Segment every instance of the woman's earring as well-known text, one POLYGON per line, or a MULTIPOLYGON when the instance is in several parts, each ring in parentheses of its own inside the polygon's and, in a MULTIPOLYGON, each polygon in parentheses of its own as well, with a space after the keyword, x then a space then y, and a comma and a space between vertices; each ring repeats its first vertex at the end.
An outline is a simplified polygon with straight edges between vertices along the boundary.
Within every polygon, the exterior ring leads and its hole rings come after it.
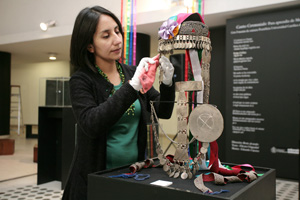
POLYGON ((90 53, 94 53, 94 49, 92 44, 89 44, 87 48, 90 53))

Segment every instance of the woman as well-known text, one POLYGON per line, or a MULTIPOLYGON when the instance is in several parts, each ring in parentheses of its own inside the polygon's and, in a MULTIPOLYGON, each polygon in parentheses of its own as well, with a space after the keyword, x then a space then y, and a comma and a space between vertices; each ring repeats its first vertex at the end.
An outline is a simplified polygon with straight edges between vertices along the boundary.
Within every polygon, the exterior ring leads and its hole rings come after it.
POLYGON ((145 154, 147 135, 146 120, 147 116, 146 112, 150 110, 149 100, 155 101, 155 108, 160 118, 170 118, 173 108, 173 104, 167 103, 159 103, 159 101, 173 101, 175 97, 175 91, 172 77, 173 77, 174 68, 167 58, 163 57, 159 60, 164 72, 163 80, 160 86, 161 94, 152 87, 144 94, 139 92, 142 87, 139 77, 143 71, 148 69, 148 65, 156 63, 154 59, 148 58, 143 58, 140 62, 137 68, 127 66, 116 62, 122 55, 123 35, 121 24, 115 15, 109 11, 99 6, 83 9, 79 14, 76 19, 72 35, 70 55, 71 59, 71 64, 79 69, 72 76, 70 80, 70 92, 73 110, 78 124, 77 138, 77 142, 72 165, 65 189, 63 199, 80 200, 87 199, 87 176, 91 173, 119 166, 128 165, 145 159, 145 154))

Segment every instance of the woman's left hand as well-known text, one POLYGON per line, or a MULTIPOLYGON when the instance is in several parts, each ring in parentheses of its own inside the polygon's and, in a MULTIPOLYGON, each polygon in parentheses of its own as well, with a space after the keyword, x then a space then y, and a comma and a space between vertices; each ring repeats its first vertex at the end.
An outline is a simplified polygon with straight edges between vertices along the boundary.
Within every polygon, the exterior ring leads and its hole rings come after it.
POLYGON ((159 62, 163 71, 163 78, 162 82, 166 85, 168 86, 172 86, 172 81, 174 72, 174 68, 172 64, 169 60, 169 59, 162 55, 160 59, 159 58, 159 62))

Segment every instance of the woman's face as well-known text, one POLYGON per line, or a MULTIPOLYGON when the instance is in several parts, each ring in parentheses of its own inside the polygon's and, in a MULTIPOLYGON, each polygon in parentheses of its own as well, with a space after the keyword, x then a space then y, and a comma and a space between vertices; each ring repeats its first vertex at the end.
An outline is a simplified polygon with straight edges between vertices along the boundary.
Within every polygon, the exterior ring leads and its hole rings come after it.
POLYGON ((102 14, 100 17, 96 30, 93 37, 93 44, 88 45, 88 50, 95 55, 95 60, 97 64, 100 64, 104 62, 113 62, 121 57, 122 53, 122 46, 123 40, 121 32, 119 31, 119 27, 112 17, 108 16, 109 15, 102 14))

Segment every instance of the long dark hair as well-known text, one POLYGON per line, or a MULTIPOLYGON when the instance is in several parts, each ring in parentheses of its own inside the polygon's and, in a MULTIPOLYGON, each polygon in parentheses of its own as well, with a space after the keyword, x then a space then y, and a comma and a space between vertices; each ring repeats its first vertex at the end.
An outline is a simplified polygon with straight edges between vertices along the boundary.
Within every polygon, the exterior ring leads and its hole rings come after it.
POLYGON ((124 32, 123 34, 122 26, 119 20, 113 13, 106 9, 100 6, 95 6, 93 7, 88 7, 81 10, 76 19, 75 22, 71 39, 70 52, 70 60, 71 64, 75 71, 79 68, 89 67, 91 69, 96 72, 96 70, 94 66, 95 62, 94 54, 90 53, 87 49, 89 44, 93 44, 93 36, 96 30, 99 19, 102 13, 111 17, 112 17, 117 24, 119 28, 119 30, 124 38, 124 32))

